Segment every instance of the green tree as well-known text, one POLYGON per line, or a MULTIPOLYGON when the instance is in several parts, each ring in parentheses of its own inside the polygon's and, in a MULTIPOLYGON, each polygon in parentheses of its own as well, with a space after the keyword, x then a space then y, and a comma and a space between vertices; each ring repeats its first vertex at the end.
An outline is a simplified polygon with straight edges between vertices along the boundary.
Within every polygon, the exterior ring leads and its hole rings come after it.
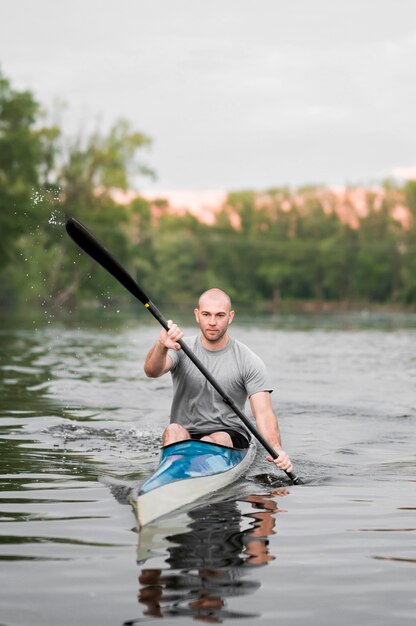
POLYGON ((368 214, 360 220, 358 231, 358 247, 356 255, 353 294, 359 299, 380 302, 384 302, 396 299, 399 287, 398 283, 401 263, 399 244, 402 229, 398 222, 392 218, 388 201, 383 201, 381 208, 375 208, 370 205, 368 214))
POLYGON ((165 301, 188 305, 189 301, 194 302, 199 293, 207 288, 206 278, 209 265, 206 248, 204 242, 207 226, 198 221, 194 216, 189 213, 183 216, 178 216, 167 214, 161 217, 153 244, 153 281, 155 297, 160 301, 165 301))
MULTIPOLYGON (((133 238, 133 216, 137 214, 137 205, 118 204, 113 196, 117 190, 127 190, 135 177, 139 174, 152 175, 151 170, 137 161, 137 151, 150 144, 150 138, 133 130, 125 120, 120 120, 105 134, 94 132, 83 139, 78 138, 70 144, 68 150, 60 155, 61 167, 56 169, 56 176, 61 192, 59 199, 59 213, 66 218, 72 215, 87 225, 130 270, 134 272, 133 238)), ((53 272, 56 280, 51 282, 50 299, 55 306, 72 305, 80 296, 84 298, 97 296, 104 305, 109 300, 108 278, 98 266, 82 254, 74 265, 72 260, 75 254, 72 242, 54 229, 50 229, 49 247, 55 246, 58 238, 60 246, 59 273, 53 272)), ((123 293, 122 288, 115 285, 111 292, 119 295, 123 293)))
POLYGON ((6 286, 1 295, 3 306, 10 307, 19 304, 23 306, 41 305, 46 309, 73 306, 78 299, 98 298, 104 303, 108 298, 108 278, 97 265, 76 249, 64 232, 65 219, 69 216, 76 216, 101 237, 120 259, 134 270, 133 226, 137 210, 127 204, 121 205, 114 200, 115 189, 128 189, 139 175, 152 175, 152 171, 137 158, 137 152, 148 145, 150 140, 146 135, 134 131, 125 120, 117 121, 107 133, 94 132, 67 142, 57 127, 42 125, 44 115, 33 95, 27 91, 20 92, 12 89, 9 81, 0 73, 0 226, 2 233, 2 246, 0 254, 0 270, 6 286))
POLYGON ((59 129, 53 126, 45 127, 41 124, 43 116, 40 106, 30 91, 20 91, 13 89, 9 81, 0 70, 0 230, 2 234, 2 245, 0 249, 0 271, 13 259, 19 239, 24 234, 37 226, 39 215, 45 215, 45 195, 49 187, 48 177, 52 168, 53 154, 51 147, 59 134, 59 129))
POLYGON ((400 245, 402 254, 402 262, 400 272, 400 286, 401 290, 400 294, 403 301, 408 304, 416 304, 416 180, 412 180, 407 182, 404 188, 405 199, 406 205, 409 210, 409 222, 402 241, 400 245))

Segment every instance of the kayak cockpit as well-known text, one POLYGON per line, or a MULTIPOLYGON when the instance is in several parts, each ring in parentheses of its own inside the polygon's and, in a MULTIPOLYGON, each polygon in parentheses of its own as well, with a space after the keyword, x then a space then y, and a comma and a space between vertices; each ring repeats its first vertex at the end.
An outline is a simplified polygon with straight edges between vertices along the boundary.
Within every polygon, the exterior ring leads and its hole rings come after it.
POLYGON ((240 463, 247 453, 247 449, 236 449, 208 442, 192 440, 186 440, 164 446, 161 450, 160 464, 154 474, 141 485, 138 495, 142 495, 166 484, 181 480, 203 476, 209 476, 225 472, 240 463))

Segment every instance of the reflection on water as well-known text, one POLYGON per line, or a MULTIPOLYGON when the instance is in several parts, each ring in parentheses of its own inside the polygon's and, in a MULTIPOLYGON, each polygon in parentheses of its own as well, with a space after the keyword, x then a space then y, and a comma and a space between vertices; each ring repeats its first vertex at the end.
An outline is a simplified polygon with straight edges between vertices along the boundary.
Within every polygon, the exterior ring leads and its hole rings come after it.
MULTIPOLYGON (((275 556, 270 552, 269 537, 275 533, 276 515, 280 510, 275 498, 286 496, 288 492, 282 489, 266 495, 254 495, 245 497, 243 501, 225 501, 198 508, 188 513, 190 519, 185 532, 166 535, 164 539, 167 554, 165 561, 169 569, 145 567, 143 556, 151 553, 153 540, 160 532, 157 527, 144 528, 139 535, 138 558, 142 567, 139 577, 140 586, 138 600, 145 608, 143 615, 160 618, 165 617, 191 616, 196 620, 220 623, 226 618, 255 618, 261 615, 257 612, 241 612, 227 609, 227 598, 254 594, 261 584, 252 575, 253 568, 267 565, 275 556), (242 504, 246 504, 247 512, 242 512, 242 504)), ((141 622, 140 618, 125 622, 126 626, 141 622)), ((158 549, 162 546, 159 540, 158 549)))

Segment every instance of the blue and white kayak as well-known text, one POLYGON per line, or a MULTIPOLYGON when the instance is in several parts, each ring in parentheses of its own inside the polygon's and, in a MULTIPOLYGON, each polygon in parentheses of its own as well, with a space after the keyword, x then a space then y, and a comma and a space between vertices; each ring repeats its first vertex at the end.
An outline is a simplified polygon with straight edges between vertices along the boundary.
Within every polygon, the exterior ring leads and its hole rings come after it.
POLYGON ((140 526, 144 526, 172 512, 195 502, 231 484, 246 472, 253 460, 256 452, 256 444, 252 441, 247 449, 232 448, 208 442, 195 440, 187 440, 164 446, 161 450, 160 462, 155 472, 140 486, 137 496, 130 498, 140 526))

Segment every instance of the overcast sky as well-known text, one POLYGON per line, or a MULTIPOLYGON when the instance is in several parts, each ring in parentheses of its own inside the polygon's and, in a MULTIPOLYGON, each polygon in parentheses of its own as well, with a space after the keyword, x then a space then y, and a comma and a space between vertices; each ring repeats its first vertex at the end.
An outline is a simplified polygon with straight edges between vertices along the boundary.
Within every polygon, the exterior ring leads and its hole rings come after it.
MULTIPOLYGON (((103 129, 121 117, 129 119, 135 128, 151 136, 154 144, 144 159, 158 172, 154 186, 161 189, 237 189, 313 183, 336 184, 377 182, 401 168, 416 167, 416 0, 185 0, 0 0, 0 66, 15 88, 29 88, 49 110, 58 98, 69 104, 62 120, 69 134, 100 121, 103 129)), ((140 185, 151 187, 144 178, 140 185)))

